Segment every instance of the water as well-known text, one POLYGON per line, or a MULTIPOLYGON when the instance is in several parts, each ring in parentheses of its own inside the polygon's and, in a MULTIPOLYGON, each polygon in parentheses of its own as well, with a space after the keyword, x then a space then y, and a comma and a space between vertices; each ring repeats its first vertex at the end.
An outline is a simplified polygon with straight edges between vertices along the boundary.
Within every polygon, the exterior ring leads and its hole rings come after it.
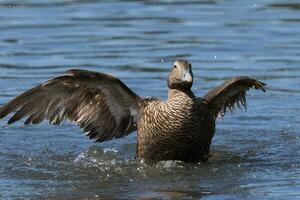
POLYGON ((195 79, 193 89, 197 95, 202 95, 210 89, 220 84, 227 78, 238 75, 246 75, 255 77, 267 83, 269 87, 266 93, 252 91, 248 93, 248 112, 237 111, 218 120, 217 128, 212 147, 212 157, 208 163, 193 165, 174 161, 162 162, 151 165, 134 162, 136 134, 134 133, 125 138, 99 144, 87 139, 78 128, 68 123, 58 127, 43 123, 39 125, 24 127, 21 122, 11 126, 7 126, 4 119, 0 121, 0 199, 173 199, 300 199, 300 135, 299 131, 300 117, 300 4, 298 0, 233 0, 179 1, 175 0, 135 1, 57 0, 0 0, 0 105, 22 92, 71 68, 78 68, 100 71, 116 75, 141 96, 156 96, 166 99, 166 77, 174 59, 183 58, 190 60, 193 64, 195 79))

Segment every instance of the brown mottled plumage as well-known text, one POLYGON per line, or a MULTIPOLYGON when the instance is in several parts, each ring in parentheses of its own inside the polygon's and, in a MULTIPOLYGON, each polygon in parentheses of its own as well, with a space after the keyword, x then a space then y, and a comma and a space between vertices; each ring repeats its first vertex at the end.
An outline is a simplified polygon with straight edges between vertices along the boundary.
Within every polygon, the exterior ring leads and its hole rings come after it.
POLYGON ((136 158, 150 161, 169 160, 179 160, 190 162, 206 161, 209 156, 209 149, 215 130, 215 121, 218 114, 224 115, 227 109, 232 110, 235 105, 246 107, 246 91, 252 87, 264 91, 265 84, 248 77, 235 77, 209 92, 202 98, 196 97, 191 90, 193 82, 193 75, 190 62, 179 60, 174 63, 168 78, 168 101, 163 101, 156 98, 142 98, 137 95, 117 78, 103 73, 80 70, 70 70, 65 75, 57 77, 23 93, 0 108, 0 119, 11 113, 16 113, 9 119, 8 124, 13 123, 27 116, 25 124, 37 124, 46 119, 53 124, 59 124, 65 120, 73 121, 79 125, 90 138, 100 142, 125 136, 136 130, 138 134, 137 141, 136 158))

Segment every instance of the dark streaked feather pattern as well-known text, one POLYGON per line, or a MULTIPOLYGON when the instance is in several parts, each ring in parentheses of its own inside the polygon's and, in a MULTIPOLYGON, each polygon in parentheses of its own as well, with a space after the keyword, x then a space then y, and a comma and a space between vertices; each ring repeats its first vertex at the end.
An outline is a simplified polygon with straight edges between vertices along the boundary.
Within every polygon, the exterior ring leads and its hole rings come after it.
POLYGON ((178 91, 171 94, 166 102, 164 102, 158 99, 148 99, 148 103, 144 110, 144 113, 138 126, 138 134, 137 159, 142 159, 154 161, 163 160, 180 160, 188 162, 193 162, 206 161, 209 153, 209 148, 214 132, 215 120, 206 106, 202 99, 194 97, 192 93, 188 92, 188 94, 183 92, 178 91))

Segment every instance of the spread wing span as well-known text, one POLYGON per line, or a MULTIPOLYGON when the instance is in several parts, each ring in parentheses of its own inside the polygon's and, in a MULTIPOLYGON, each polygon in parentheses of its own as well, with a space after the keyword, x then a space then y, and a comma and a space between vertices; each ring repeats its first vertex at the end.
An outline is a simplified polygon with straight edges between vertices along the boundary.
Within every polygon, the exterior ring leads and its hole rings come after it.
POLYGON ((122 82, 117 78, 106 74, 83 70, 69 70, 62 76, 56 77, 23 93, 0 108, 0 119, 11 113, 15 114, 9 119, 8 124, 11 124, 23 118, 27 118, 24 124, 37 124, 46 119, 52 124, 58 125, 66 119, 79 125, 89 137, 101 142, 110 139, 122 137, 136 130, 136 123, 140 112, 139 105, 142 99, 132 91, 122 82))
POLYGON ((253 87, 253 88, 261 90, 265 93, 265 88, 266 84, 249 77, 243 76, 238 76, 240 77, 235 77, 230 79, 226 81, 221 85, 213 89, 207 93, 204 97, 204 98, 207 102, 215 117, 216 118, 220 113, 223 117, 227 110, 233 110, 236 104, 239 108, 245 107, 243 108, 247 109, 246 102, 246 91, 253 87))

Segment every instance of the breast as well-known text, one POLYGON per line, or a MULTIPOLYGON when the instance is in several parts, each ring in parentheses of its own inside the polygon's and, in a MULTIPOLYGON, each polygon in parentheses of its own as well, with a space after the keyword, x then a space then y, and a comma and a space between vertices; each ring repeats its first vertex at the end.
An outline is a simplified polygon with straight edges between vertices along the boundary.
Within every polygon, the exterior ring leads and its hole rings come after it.
POLYGON ((138 125, 138 133, 137 158, 155 161, 162 160, 180 160, 188 162, 200 161, 208 152, 212 137, 214 133, 214 128, 215 124, 212 116, 201 99, 195 98, 174 98, 165 102, 157 100, 150 103, 145 107, 143 115, 138 125))

